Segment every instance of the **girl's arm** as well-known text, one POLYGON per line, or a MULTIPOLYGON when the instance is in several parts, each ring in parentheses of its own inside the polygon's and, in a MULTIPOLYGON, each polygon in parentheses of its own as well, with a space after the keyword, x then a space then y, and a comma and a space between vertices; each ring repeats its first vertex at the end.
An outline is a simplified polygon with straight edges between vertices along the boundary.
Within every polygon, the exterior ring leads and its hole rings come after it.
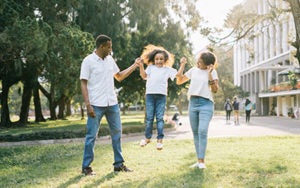
POLYGON ((144 63, 142 59, 140 61, 140 75, 145 81, 147 77, 147 75, 144 68, 144 63))
POLYGON ((218 82, 218 80, 217 79, 213 79, 212 74, 213 69, 213 65, 210 65, 208 68, 209 73, 208 74, 209 84, 211 88, 211 90, 214 94, 215 93, 217 92, 219 87, 218 82))
POLYGON ((183 73, 185 65, 187 62, 186 58, 184 57, 183 56, 180 60, 180 66, 176 75, 176 84, 179 85, 183 84, 184 83, 190 79, 186 77, 183 73))

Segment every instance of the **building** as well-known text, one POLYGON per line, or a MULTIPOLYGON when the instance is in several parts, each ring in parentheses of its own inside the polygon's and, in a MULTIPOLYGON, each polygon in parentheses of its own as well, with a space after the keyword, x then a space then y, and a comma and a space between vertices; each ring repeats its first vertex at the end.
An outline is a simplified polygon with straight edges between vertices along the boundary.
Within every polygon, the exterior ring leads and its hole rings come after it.
MULTIPOLYGON (((288 77, 289 71, 294 72, 299 79, 299 73, 300 73, 298 60, 294 56, 296 49, 289 43, 295 40, 295 30, 293 18, 291 13, 285 13, 274 19, 264 20, 254 26, 250 33, 244 38, 236 42, 234 46, 234 84, 243 88, 243 90, 250 93, 250 100, 256 104, 256 113, 259 115, 265 115, 288 116, 299 118, 300 98, 300 79, 293 89, 291 86, 288 77)), ((263 15, 268 14, 272 10, 270 5, 283 8, 286 8, 290 5, 286 2, 281 0, 248 0, 244 2, 244 6, 258 15, 263 15)))

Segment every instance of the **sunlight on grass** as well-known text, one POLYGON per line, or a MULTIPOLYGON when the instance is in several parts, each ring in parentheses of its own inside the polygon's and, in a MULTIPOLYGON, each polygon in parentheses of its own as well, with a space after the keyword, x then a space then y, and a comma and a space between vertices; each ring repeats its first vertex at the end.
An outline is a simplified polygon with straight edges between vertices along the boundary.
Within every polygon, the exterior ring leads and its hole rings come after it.
POLYGON ((193 140, 165 140, 164 149, 158 152, 155 147, 155 142, 152 142, 143 148, 139 148, 138 141, 123 144, 123 152, 127 165, 135 171, 131 173, 112 173, 113 154, 110 144, 98 144, 95 149, 95 160, 92 166, 97 175, 93 177, 86 177, 81 175, 81 164, 83 148, 83 143, 60 145, 28 146, 5 148, 0 148, 0 181, 3 187, 123 187, 296 187, 300 185, 300 163, 299 159, 300 153, 300 136, 283 136, 278 137, 236 138, 213 138, 209 140, 206 161, 207 169, 203 170, 189 168, 196 160, 193 143, 193 140))

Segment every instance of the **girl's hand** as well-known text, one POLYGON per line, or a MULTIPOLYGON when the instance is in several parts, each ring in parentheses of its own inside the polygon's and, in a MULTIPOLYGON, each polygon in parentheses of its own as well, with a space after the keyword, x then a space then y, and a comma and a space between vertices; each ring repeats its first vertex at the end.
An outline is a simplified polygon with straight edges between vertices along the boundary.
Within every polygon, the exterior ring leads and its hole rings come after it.
POLYGON ((187 63, 187 59, 184 57, 183 56, 180 60, 181 65, 185 65, 187 63))
POLYGON ((214 66, 215 65, 211 64, 207 66, 207 68, 210 74, 213 70, 214 68, 214 66))

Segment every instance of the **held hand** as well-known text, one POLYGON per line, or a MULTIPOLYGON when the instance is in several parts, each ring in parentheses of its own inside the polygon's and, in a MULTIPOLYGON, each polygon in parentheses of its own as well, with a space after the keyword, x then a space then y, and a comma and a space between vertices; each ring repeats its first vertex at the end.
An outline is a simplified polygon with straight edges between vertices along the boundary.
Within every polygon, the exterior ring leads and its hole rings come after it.
POLYGON ((134 63, 135 67, 135 68, 140 67, 141 62, 141 58, 136 58, 134 63))
POLYGON ((185 65, 187 63, 187 59, 184 57, 183 56, 180 60, 181 65, 185 65))

